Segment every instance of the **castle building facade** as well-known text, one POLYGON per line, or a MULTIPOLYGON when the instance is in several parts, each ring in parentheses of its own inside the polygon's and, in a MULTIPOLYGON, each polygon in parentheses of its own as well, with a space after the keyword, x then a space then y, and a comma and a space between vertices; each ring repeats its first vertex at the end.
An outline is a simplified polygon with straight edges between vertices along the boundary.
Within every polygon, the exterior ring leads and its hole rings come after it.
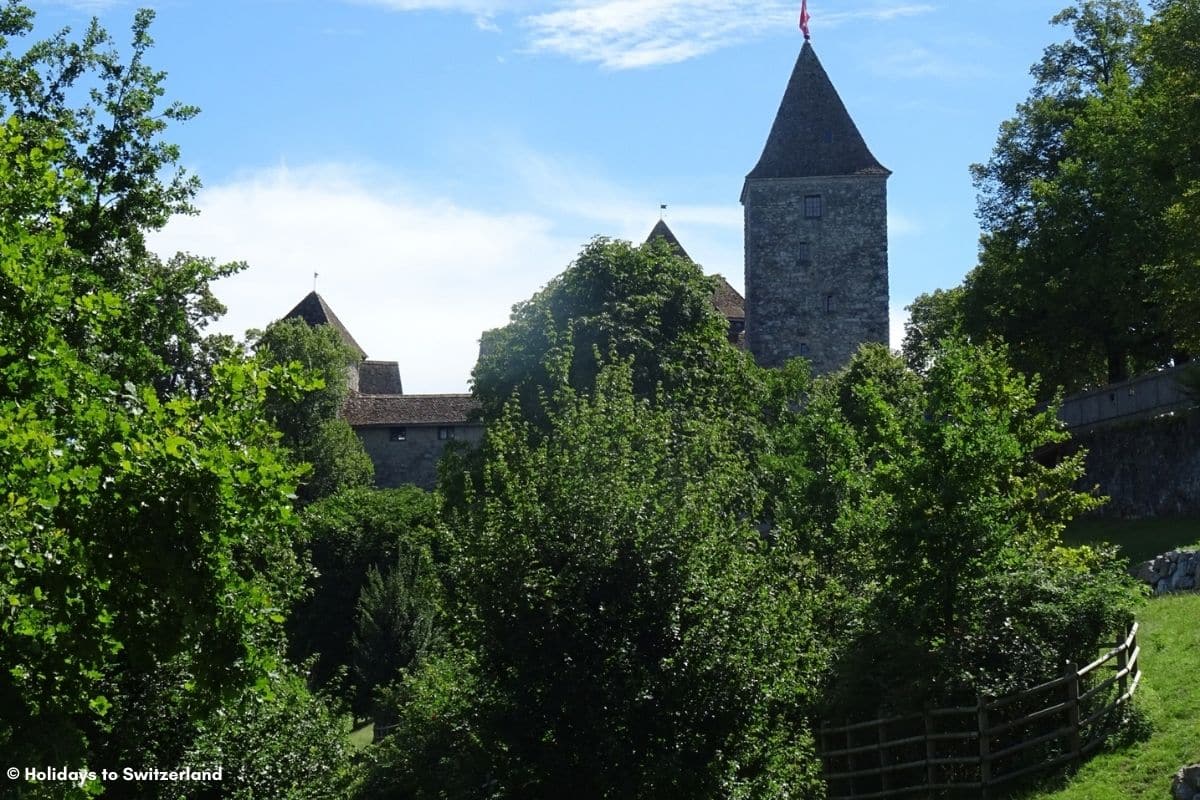
MULTIPOLYGON (((890 174, 871 153, 807 40, 799 55, 759 161, 746 177, 741 196, 745 223, 745 299, 721 275, 714 276, 713 304, 728 322, 730 343, 747 348, 759 364, 773 368, 796 356, 809 359, 814 375, 831 372, 845 365, 862 342, 888 342, 887 180, 890 174)), ((341 413, 360 437, 375 466, 377 486, 392 487, 408 483, 429 488, 436 482, 436 465, 450 441, 480 442, 484 430, 476 418, 477 404, 469 394, 404 395, 397 361, 371 361, 324 300, 314 290, 284 318, 298 317, 313 325, 331 325, 361 359, 348 375, 350 394, 341 413)), ((663 238, 685 259, 689 255, 664 221, 658 221, 646 241, 663 238)))

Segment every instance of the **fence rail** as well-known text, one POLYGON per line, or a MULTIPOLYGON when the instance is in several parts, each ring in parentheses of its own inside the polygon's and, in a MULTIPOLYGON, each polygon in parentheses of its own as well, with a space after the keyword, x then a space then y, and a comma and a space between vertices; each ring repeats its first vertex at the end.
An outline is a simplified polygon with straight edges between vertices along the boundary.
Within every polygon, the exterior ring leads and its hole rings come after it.
POLYGON ((1132 697, 1141 678, 1136 622, 1111 650, 1081 669, 1068 662, 1061 676, 1024 691, 998 698, 978 697, 974 705, 938 709, 820 729, 820 743, 829 800, 864 800, 968 792, 974 797, 988 798, 990 791, 1032 774, 1069 763, 1076 764, 1102 744, 1119 709, 1132 697))

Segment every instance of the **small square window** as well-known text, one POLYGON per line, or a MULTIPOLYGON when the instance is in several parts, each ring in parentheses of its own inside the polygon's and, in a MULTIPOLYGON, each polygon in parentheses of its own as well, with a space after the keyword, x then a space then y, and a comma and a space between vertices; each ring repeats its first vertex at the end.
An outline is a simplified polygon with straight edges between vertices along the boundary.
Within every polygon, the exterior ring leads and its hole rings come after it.
POLYGON ((407 435, 407 431, 405 427, 393 427, 389 429, 389 440, 393 442, 399 442, 406 441, 407 435))
POLYGON ((804 217, 810 219, 818 219, 822 217, 823 209, 822 196, 818 195, 809 195, 804 197, 804 217))
POLYGON ((809 242, 800 242, 797 247, 797 252, 798 262, 802 265, 807 265, 811 263, 811 247, 809 242))
POLYGON ((455 438, 455 428, 452 426, 439 426, 438 431, 438 440, 451 440, 455 438))
POLYGON ((800 356, 806 356, 810 355, 810 347, 808 343, 802 342, 800 345, 800 356))

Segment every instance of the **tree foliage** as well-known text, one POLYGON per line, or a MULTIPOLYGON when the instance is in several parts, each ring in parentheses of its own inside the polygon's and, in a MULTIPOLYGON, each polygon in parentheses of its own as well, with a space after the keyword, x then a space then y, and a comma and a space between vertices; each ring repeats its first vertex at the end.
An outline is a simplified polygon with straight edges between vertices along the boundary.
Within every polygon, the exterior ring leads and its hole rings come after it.
MULTIPOLYGON (((316 571, 309 584, 311 594, 298 604, 289 623, 290 654, 299 663, 317 655, 311 670, 311 681, 318 686, 326 685, 340 668, 352 669, 354 663, 352 639, 360 596, 372 570, 383 574, 399 563, 416 558, 444 557, 437 535, 438 513, 436 497, 414 487, 381 490, 349 489, 316 502, 306 508, 302 518, 302 552, 316 571)), ((364 713, 373 688, 352 676, 347 699, 357 696, 356 709, 364 713)), ((434 602, 433 595, 411 598, 417 605, 434 602)), ((433 589, 426 583, 420 584, 421 593, 433 589)))
POLYGON ((242 264, 218 265, 211 259, 182 254, 163 260, 146 248, 146 235, 163 227, 173 214, 194 213, 191 201, 200 183, 179 166, 179 148, 162 137, 169 125, 190 120, 199 109, 179 103, 163 104, 165 74, 146 63, 153 43, 149 30, 154 14, 148 9, 136 13, 128 52, 123 54, 96 20, 76 40, 68 29, 17 51, 33 24, 33 12, 17 0, 6 0, 0 10, 0 114, 16 118, 24 134, 25 155, 49 139, 63 143, 55 156, 56 168, 71 170, 74 190, 63 194, 58 212, 67 253, 73 258, 72 291, 79 296, 109 292, 121 299, 128 313, 112 316, 101 329, 90 326, 86 319, 64 321, 63 334, 73 347, 91 343, 107 354, 107 371, 120 380, 153 385, 160 395, 204 390, 211 365, 233 347, 228 337, 206 336, 203 328, 225 310, 209 289, 210 282, 240 269, 242 264))
MULTIPOLYGON (((381 571, 377 566, 370 566, 358 599, 351 645, 357 710, 365 711, 374 709, 374 694, 377 689, 392 684, 405 672, 417 666, 431 649, 437 608, 434 599, 438 594, 428 550, 413 548, 400 553, 395 563, 381 571)), ((382 714, 374 715, 376 726, 383 726, 382 714)))
POLYGON ((445 787, 425 769, 395 769, 440 758, 443 772, 457 776, 450 785, 487 786, 488 796, 755 797, 814 796, 820 781, 806 716, 822 657, 811 636, 817 609, 809 589, 811 563, 800 555, 771 547, 753 525, 762 500, 727 421, 637 399, 633 366, 602 367, 589 397, 562 386, 543 414, 550 434, 539 438, 514 405, 487 429, 484 478, 453 524, 449 606, 457 648, 405 682, 399 730, 385 745, 391 755, 372 780, 401 796, 438 796, 445 787), (417 711, 436 704, 449 713, 422 720, 417 711), (467 714, 456 689, 472 693, 467 714))
POLYGON ((978 215, 983 229, 979 262, 954 295, 925 295, 913 302, 914 322, 906 347, 911 363, 919 363, 928 336, 960 332, 981 343, 991 336, 1003 337, 1018 370, 1042 375, 1047 393, 1059 385, 1070 391, 1123 379, 1136 372, 1188 359, 1196 346, 1200 280, 1196 279, 1200 239, 1195 238, 1194 136, 1194 68, 1185 55, 1199 13, 1193 0, 1163 0, 1148 23, 1135 0, 1079 0, 1051 21, 1071 28, 1072 38, 1048 48, 1033 72, 1036 83, 1015 117, 1003 124, 991 160, 971 168, 980 194, 978 215))
POLYGON ((283 442, 298 461, 309 464, 312 469, 298 492, 302 501, 310 502, 348 488, 371 486, 374 478, 374 467, 360 440, 349 425, 337 417, 349 391, 348 372, 359 361, 357 356, 330 325, 310 326, 301 318, 275 321, 262 332, 253 334, 253 345, 257 356, 268 365, 294 365, 306 371, 312 382, 304 392, 276 391, 268 395, 268 416, 283 435, 283 442))
MULTIPOLYGON (((879 711, 919 709, 921 701, 943 702, 980 691, 1004 694, 1048 678, 1045 667, 1090 653, 1129 618, 1136 595, 1113 555, 1065 550, 1058 545, 1066 522, 1100 501, 1074 488, 1082 473, 1082 452, 1045 465, 1038 458, 1045 447, 1064 441, 1052 407, 1039 407, 1036 385, 1011 369, 1002 347, 970 347, 957 340, 944 340, 925 375, 915 374, 879 346, 864 346, 843 372, 815 386, 809 406, 809 462, 793 483, 816 486, 841 506, 823 548, 827 570, 865 599, 854 645, 843 651, 828 701, 842 712, 870 716, 879 711), (855 556, 850 563, 836 560, 838 542, 855 556)), ((829 531, 802 506, 792 505, 791 525, 829 531)))
POLYGON ((5 711, 0 736, 16 764, 85 761, 93 737, 113 734, 103 722, 115 698, 104 693, 128 673, 152 672, 173 656, 188 654, 187 692, 199 708, 216 701, 224 688, 245 685, 277 667, 283 612, 299 591, 298 570, 289 539, 294 471, 281 460, 262 410, 267 388, 287 377, 244 362, 224 361, 213 368, 210 389, 198 399, 183 395, 164 402, 149 383, 124 382, 104 332, 132 311, 114 291, 76 292, 78 254, 70 249, 60 214, 64 197, 74 196, 83 185, 59 160, 65 146, 53 140, 34 146, 19 121, 12 118, 0 132, 0 342, 0 471, 4 478, 4 512, 0 524, 0 585, 4 585, 6 611, 0 618, 0 693, 5 711))
POLYGON ((474 394, 482 403, 484 419, 498 418, 506 401, 517 395, 524 415, 532 419, 542 412, 542 396, 564 381, 582 392, 591 391, 602 361, 631 358, 635 392, 650 397, 660 386, 667 394, 683 394, 701 389, 723 393, 728 400, 736 395, 737 352, 728 345, 727 324, 712 304, 713 285, 694 262, 677 254, 662 238, 637 247, 627 242, 597 238, 587 245, 570 267, 529 300, 515 306, 508 326, 483 333, 480 358, 472 374, 474 394), (720 375, 729 376, 724 382, 713 379, 720 375))

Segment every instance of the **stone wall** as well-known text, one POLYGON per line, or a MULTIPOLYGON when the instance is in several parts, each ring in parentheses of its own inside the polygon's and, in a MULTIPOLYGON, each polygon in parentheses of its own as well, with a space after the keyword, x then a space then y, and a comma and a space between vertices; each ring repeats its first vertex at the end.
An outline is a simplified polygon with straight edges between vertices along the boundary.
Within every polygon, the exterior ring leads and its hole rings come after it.
POLYGON ((1146 417, 1160 415, 1168 411, 1183 411, 1195 404, 1180 384, 1179 378, 1192 368, 1190 364, 1160 370, 1117 383, 1064 398, 1057 416, 1071 429, 1089 428, 1098 424, 1137 417, 1146 417))
POLYGON ((1172 516, 1200 516, 1200 411, 1195 410, 1151 419, 1111 425, 1073 434, 1073 446, 1087 447, 1086 474, 1080 488, 1089 489, 1098 485, 1100 493, 1111 497, 1110 501, 1096 512, 1097 516, 1127 519, 1172 516))
POLYGON ((1188 551, 1171 551, 1134 567, 1131 572, 1135 577, 1149 585, 1156 594, 1165 594, 1171 592, 1195 590, 1200 582, 1200 552, 1188 551))
POLYGON ((439 428, 452 428, 454 440, 478 445, 483 435, 483 426, 461 424, 450 426, 411 425, 401 426, 378 426, 356 427, 355 429, 375 467, 375 482, 379 488, 391 488, 410 483, 428 489, 434 488, 437 476, 437 464, 450 440, 439 438, 439 428))
POLYGON ((809 357, 816 375, 840 369, 863 341, 888 342, 888 273, 886 175, 859 176, 747 180, 743 197, 745 220, 745 247, 746 331, 748 347, 759 364, 776 367, 793 356, 809 357), (805 197, 821 196, 821 218, 812 218, 805 215, 805 197))

